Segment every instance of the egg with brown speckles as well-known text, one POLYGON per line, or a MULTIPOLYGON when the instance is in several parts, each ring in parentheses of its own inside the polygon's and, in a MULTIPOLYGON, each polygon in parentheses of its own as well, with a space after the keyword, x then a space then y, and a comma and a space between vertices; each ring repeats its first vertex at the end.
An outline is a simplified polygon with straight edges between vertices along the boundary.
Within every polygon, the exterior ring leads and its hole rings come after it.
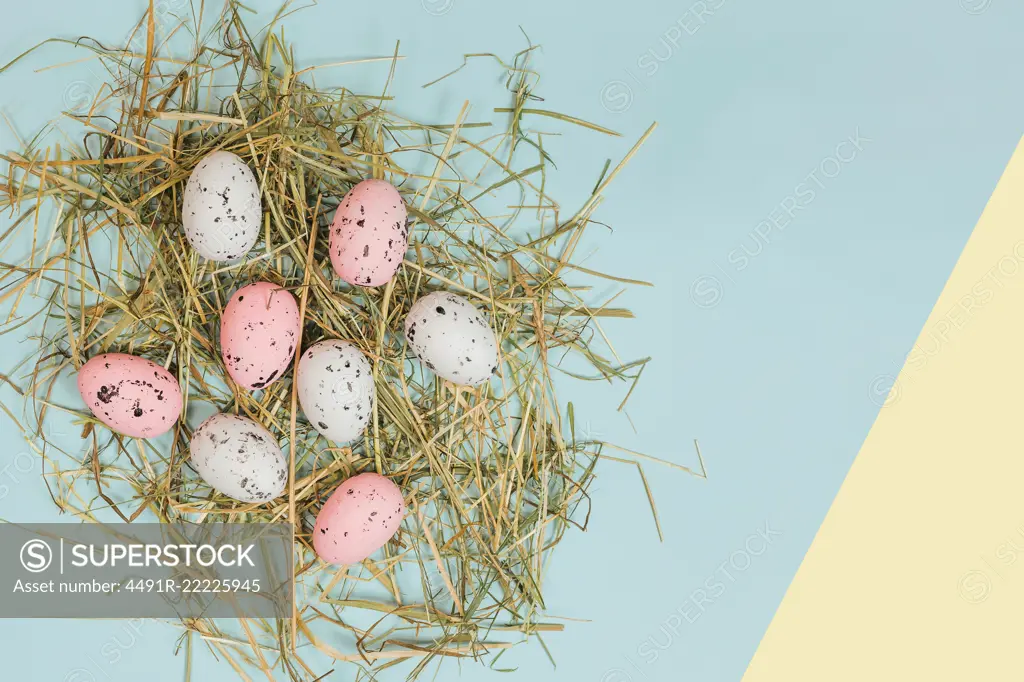
POLYGON ((313 544, 318 557, 331 564, 351 564, 360 562, 384 546, 398 531, 406 510, 403 496, 398 486, 389 479, 376 473, 370 472, 357 475, 342 482, 322 507, 316 518, 313 534, 313 544))
POLYGON ((256 282, 238 289, 227 304, 221 319, 221 354, 229 375, 239 385, 249 390, 267 387, 284 374, 293 358, 300 334, 299 310, 294 295, 277 285, 267 282, 256 282))
POLYGON ((80 394, 91 412, 103 423, 118 433, 137 438, 148 438, 162 435, 174 427, 181 413, 183 404, 181 390, 177 379, 162 366, 144 358, 123 353, 109 353, 93 357, 82 366, 77 375, 77 383, 80 394))
POLYGON ((222 150, 210 154, 200 161, 191 174, 185 188, 182 209, 182 224, 189 243, 205 258, 216 261, 235 261, 247 254, 259 237, 262 220, 262 210, 259 185, 248 165, 238 155, 222 150))
POLYGON ((190 444, 191 464, 206 483, 222 494, 244 503, 258 503, 273 500, 281 495, 287 483, 288 463, 275 438, 266 428, 247 417, 219 412, 206 420, 194 431, 190 444))
POLYGON ((341 444, 352 442, 360 437, 371 418, 375 396, 372 365, 353 343, 335 339, 318 342, 305 351, 299 361, 296 380, 298 400, 307 419, 318 432, 327 438, 341 444))
POLYGON ((465 298, 448 292, 434 292, 418 299, 411 308, 404 325, 406 340, 413 351, 436 375, 460 385, 473 386, 486 382, 496 370, 498 362, 496 338, 493 331, 482 313, 465 298))
POLYGON ((330 233, 330 256, 335 272, 348 284, 370 287, 386 284, 395 274, 402 263, 408 244, 407 208, 397 188, 384 180, 368 179, 357 184, 342 199, 336 211, 330 233))

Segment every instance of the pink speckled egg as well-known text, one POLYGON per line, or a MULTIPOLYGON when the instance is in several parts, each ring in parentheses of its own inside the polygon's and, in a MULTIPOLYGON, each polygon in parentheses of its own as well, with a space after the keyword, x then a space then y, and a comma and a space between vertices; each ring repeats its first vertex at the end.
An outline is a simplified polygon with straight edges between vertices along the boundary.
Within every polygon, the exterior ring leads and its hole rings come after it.
POLYGON ((136 438, 158 437, 173 428, 182 411, 182 393, 177 379, 163 367, 149 360, 128 354, 111 353, 96 356, 85 363, 78 373, 77 383, 80 394, 92 413, 102 422, 116 432, 136 438))
POLYGON ((340 485, 323 506, 316 519, 313 535, 313 545, 318 557, 331 564, 350 564, 362 561, 381 548, 395 535, 405 514, 405 503, 400 489, 389 479, 376 473, 368 472, 349 478, 340 485))
POLYGON ((266 387, 282 376, 292 359, 300 333, 299 309, 294 296, 278 285, 267 282, 256 282, 238 289, 227 304, 221 319, 221 354, 229 375, 239 385, 250 390, 266 387))
POLYGON ((387 283, 394 275, 401 264, 408 244, 407 209, 397 189, 385 180, 369 179, 359 183, 348 192, 338 206, 330 233, 330 256, 335 271, 346 283, 362 286, 377 286, 387 283))

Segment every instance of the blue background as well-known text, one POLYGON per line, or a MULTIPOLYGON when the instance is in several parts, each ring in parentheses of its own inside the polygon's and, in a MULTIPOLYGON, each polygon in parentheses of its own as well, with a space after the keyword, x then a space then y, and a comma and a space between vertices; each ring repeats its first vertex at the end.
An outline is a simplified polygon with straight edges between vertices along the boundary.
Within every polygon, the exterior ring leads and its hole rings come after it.
MULTIPOLYGON (((567 133, 544 143, 560 165, 550 191, 568 207, 578 206, 606 158, 619 159, 654 119, 661 127, 609 190, 596 218, 616 229, 590 232, 588 267, 653 281, 657 288, 631 290, 617 302, 635 310, 638 319, 607 325, 622 357, 655 356, 627 407, 637 431, 615 409, 625 388, 563 387, 593 435, 693 467, 692 439, 699 438, 711 478, 707 482, 652 465, 646 466, 667 538, 660 544, 635 470, 609 461, 600 466, 590 530, 567 537, 544 585, 551 614, 588 620, 545 638, 559 666, 555 670, 535 643, 502 658, 535 680, 739 680, 922 325, 1021 135, 1024 5, 1006 0, 792 0, 779 4, 742 0, 597 2, 524 0, 516 3, 412 0, 404 2, 329 2, 291 17, 285 26, 302 65, 390 53, 401 39, 395 109, 425 119, 452 120, 463 99, 480 100, 469 119, 487 120, 501 90, 494 67, 479 63, 433 89, 419 87, 459 64, 465 51, 511 55, 525 45, 517 23, 543 48, 538 57, 545 106, 620 130, 621 140, 534 120, 535 127, 567 133), (800 205, 789 222, 782 207, 800 205), (841 142, 860 135, 859 150, 841 142)), ((177 630, 160 623, 97 622, 0 620, 1 678, 31 681, 183 680, 184 659, 173 655, 177 630)), ((22 4, 0 27, 3 62, 49 36, 121 38, 145 9, 141 0, 97 3, 53 0, 22 4)), ((36 73, 32 69, 85 55, 56 47, 0 76, 0 107, 23 137, 102 81, 94 64, 36 73)), ((24 522, 58 518, 39 477, 21 471, 25 446, 7 417, 0 417, 0 463, 5 485, 0 518, 24 522)), ((379 90, 387 65, 366 65, 331 75, 355 91, 379 90)), ((198 647, 193 680, 233 679, 231 670, 198 647)), ((470 663, 441 673, 475 681, 497 675, 470 663)), ((16 337, 0 339, 0 358, 24 356, 16 337)), ((354 669, 342 665, 330 679, 350 679, 354 669)), ((0 135, 5 149, 16 145, 5 125, 0 135)))

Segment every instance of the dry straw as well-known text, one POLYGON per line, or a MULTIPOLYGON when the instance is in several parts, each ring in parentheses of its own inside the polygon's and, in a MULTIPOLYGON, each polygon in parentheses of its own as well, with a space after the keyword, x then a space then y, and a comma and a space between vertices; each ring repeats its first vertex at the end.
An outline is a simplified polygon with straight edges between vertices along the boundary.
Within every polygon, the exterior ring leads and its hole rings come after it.
POLYGON ((571 404, 560 406, 554 390, 556 374, 623 385, 630 393, 646 361, 621 362, 601 328, 600 318, 632 316, 606 303, 588 305, 586 279, 646 286, 574 265, 574 256, 606 188, 652 132, 653 125, 617 165, 606 164, 583 207, 567 215, 545 189, 552 163, 528 121, 537 117, 593 135, 615 134, 594 124, 538 108, 530 46, 508 63, 493 55, 468 55, 494 61, 506 72, 512 105, 494 111, 507 127, 467 121, 468 103, 452 125, 427 125, 386 110, 398 49, 381 95, 316 86, 314 67, 298 70, 279 23, 291 12, 288 5, 259 33, 249 33, 243 6, 231 1, 204 32, 202 4, 185 13, 158 40, 153 3, 128 42, 145 49, 111 48, 91 39, 70 40, 111 74, 85 111, 64 114, 60 128, 79 127, 48 147, 41 136, 3 157, 10 165, 0 196, 14 221, 0 236, 0 299, 10 310, 3 333, 41 326, 36 353, 0 377, 25 398, 24 411, 0 405, 27 435, 56 506, 80 519, 290 522, 295 530, 296 606, 291 619, 224 622, 198 619, 179 622, 187 661, 200 641, 244 678, 314 680, 324 676, 323 657, 360 666, 359 676, 406 662, 410 679, 446 657, 482 659, 494 667, 506 648, 564 626, 544 613, 543 576, 552 551, 570 527, 585 528, 595 464, 602 457, 635 465, 646 488, 641 461, 659 461, 578 434, 571 404), (88 357, 111 350, 143 355, 169 368, 187 389, 186 410, 199 404, 256 418, 287 443, 292 471, 285 498, 259 506, 235 503, 205 486, 188 466, 190 426, 182 421, 166 443, 118 437, 87 413, 59 404, 53 393, 88 357), (233 289, 256 278, 278 283, 301 299, 304 348, 325 337, 351 340, 372 360, 378 400, 365 438, 351 447, 335 447, 312 430, 298 411, 291 375, 253 394, 230 383, 219 358, 218 319, 233 289), (369 176, 398 184, 411 211, 413 240, 403 267, 389 285, 365 290, 342 285, 333 275, 323 235, 337 201, 354 183, 369 176), (204 261, 184 240, 180 219, 181 193, 196 162, 218 148, 237 153, 254 169, 262 190, 265 220, 262 241, 236 265, 204 261), (410 358, 400 328, 414 299, 438 288, 461 293, 487 312, 501 347, 501 367, 491 384, 473 391, 438 380, 410 358), (410 513, 384 555, 359 566, 333 567, 316 560, 309 535, 316 512, 340 481, 371 469, 393 478, 406 494, 410 513), (48 435, 47 420, 71 417, 80 428, 83 451, 48 435), (167 55, 183 35, 192 46, 188 58, 167 55), (29 238, 31 253, 14 260, 29 238))

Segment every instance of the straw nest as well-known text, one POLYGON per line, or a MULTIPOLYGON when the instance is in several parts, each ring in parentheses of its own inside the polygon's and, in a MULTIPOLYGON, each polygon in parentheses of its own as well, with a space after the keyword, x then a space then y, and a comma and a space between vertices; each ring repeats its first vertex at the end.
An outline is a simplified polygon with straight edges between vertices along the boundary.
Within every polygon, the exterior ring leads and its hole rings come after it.
POLYGON ((619 361, 599 324, 601 317, 629 317, 629 311, 587 301, 587 278, 644 286, 574 265, 574 254, 605 189, 653 130, 653 125, 620 163, 605 165, 587 202, 569 215, 544 189, 551 162, 529 120, 584 127, 589 135, 615 134, 593 124, 535 107, 537 75, 530 68, 532 45, 507 62, 488 54, 506 74, 511 106, 494 111, 501 124, 467 122, 468 104, 450 125, 425 125, 387 110, 389 79, 378 96, 316 86, 313 67, 298 70, 279 25, 288 7, 258 33, 249 33, 241 5, 231 2, 204 30, 201 6, 158 37, 153 6, 121 49, 88 39, 68 41, 104 66, 111 78, 87 106, 60 118, 61 141, 45 133, 3 156, 9 165, 0 196, 14 219, 1 237, 0 299, 10 309, 3 333, 31 329, 37 350, 0 376, 25 398, 21 412, 2 405, 32 446, 56 506, 84 520, 287 522, 294 526, 296 601, 292 619, 225 622, 198 619, 181 621, 185 651, 202 642, 240 674, 308 680, 324 676, 323 656, 375 671, 406 661, 410 678, 445 657, 496 659, 508 647, 564 626, 544 616, 543 575, 551 552, 569 528, 586 526, 588 490, 598 458, 618 459, 640 467, 644 456, 577 434, 572 406, 558 403, 553 375, 626 383, 627 397, 646 361, 619 361), (276 283, 297 295, 302 313, 302 349, 326 337, 352 340, 373 363, 377 399, 372 421, 360 443, 340 448, 317 435, 298 410, 291 374, 262 391, 248 392, 230 383, 216 342, 219 317, 233 290, 258 278, 276 283), (142 355, 168 368, 182 382, 188 415, 168 437, 149 442, 117 436, 75 404, 55 398, 78 367, 95 354, 115 351, 142 355), (261 186, 265 217, 261 241, 241 263, 204 261, 185 242, 179 213, 185 182, 198 161, 218 148, 236 153, 252 167, 261 186), (398 185, 410 210, 412 239, 404 264, 388 286, 352 288, 334 277, 327 250, 327 226, 338 201, 353 184, 370 176, 398 185), (236 503, 206 486, 189 467, 188 439, 202 409, 241 413, 267 426, 283 442, 292 469, 285 497, 261 506, 236 503), (412 301, 439 288, 462 294, 487 313, 500 345, 500 368, 491 383, 471 390, 445 383, 411 359, 400 329, 412 301), (359 566, 333 567, 316 559, 309 536, 317 509, 341 481, 361 471, 379 471, 400 485, 410 510, 399 533, 378 557, 359 566), (56 419, 75 423, 74 437, 58 439, 46 425, 56 419), (183 34, 192 45, 186 57, 169 52, 183 34))

